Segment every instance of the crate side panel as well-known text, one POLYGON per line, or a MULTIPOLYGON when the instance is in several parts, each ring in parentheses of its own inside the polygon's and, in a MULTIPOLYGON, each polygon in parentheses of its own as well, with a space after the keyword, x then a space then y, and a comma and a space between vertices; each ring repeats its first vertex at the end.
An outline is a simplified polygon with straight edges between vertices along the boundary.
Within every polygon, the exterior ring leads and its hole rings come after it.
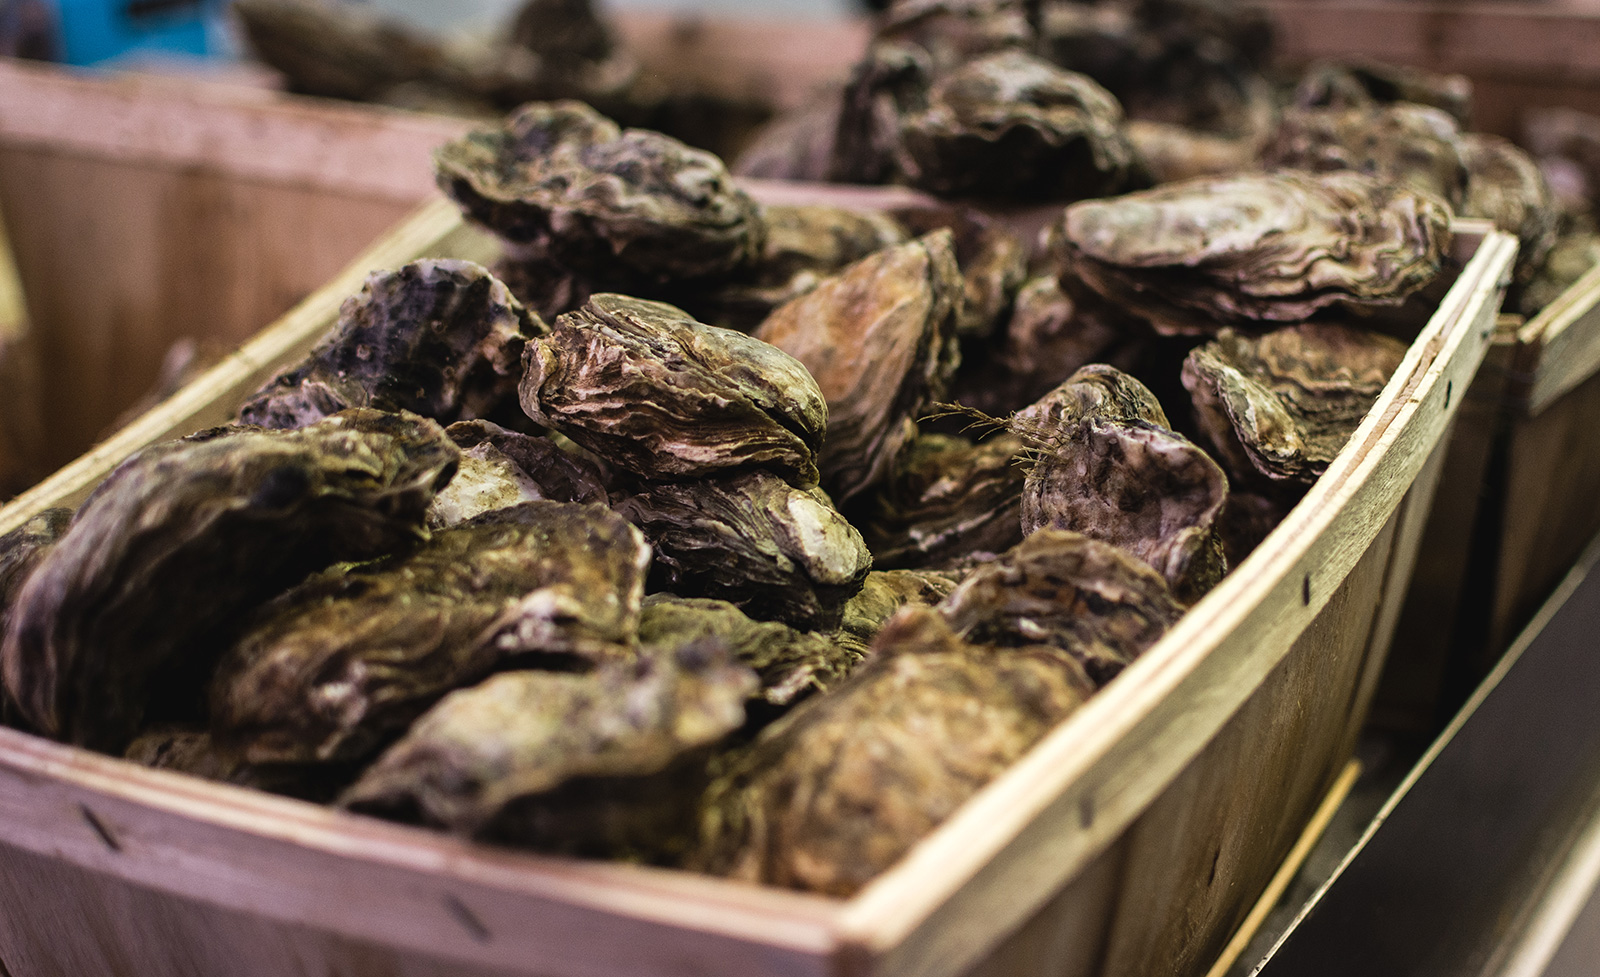
POLYGON ((1155 974, 1202 974, 1247 914, 1345 762, 1351 706, 1365 668, 1369 641, 1385 586, 1398 518, 1396 514, 1282 661, 1213 740, 1130 830, 1128 861, 1103 974, 1121 977, 1155 974))
POLYGON ((141 977, 283 977, 287 975, 339 975, 343 977, 512 977, 512 972, 435 959, 421 953, 359 941, 307 927, 288 924, 143 887, 6 845, 0 847, 0 959, 10 977, 98 977, 102 975, 137 975, 141 977))
POLYGON ((31 316, 39 337, 41 381, 52 435, 43 460, 49 470, 65 464, 106 433, 118 414, 152 387, 169 346, 184 336, 225 349, 238 344, 294 306, 405 215, 416 204, 238 179, 223 172, 74 156, 64 151, 0 146, 0 195, 31 316))

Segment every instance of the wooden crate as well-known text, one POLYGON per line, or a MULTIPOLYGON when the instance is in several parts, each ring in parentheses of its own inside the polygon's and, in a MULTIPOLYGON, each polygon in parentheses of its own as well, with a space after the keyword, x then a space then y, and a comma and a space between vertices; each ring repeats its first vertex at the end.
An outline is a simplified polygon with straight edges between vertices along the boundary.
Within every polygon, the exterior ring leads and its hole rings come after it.
MULTIPOLYGON (((1278 530, 1140 660, 854 899, 834 900, 652 868, 561 859, 502 850, 256 792, 146 768, 0 728, 0 960, 9 976, 337 973, 356 975, 786 975, 1106 974, 1201 974, 1241 922, 1349 756, 1385 652, 1434 488, 1449 423, 1487 348, 1515 241, 1480 224, 1460 228, 1464 271, 1345 450, 1278 530)), ((147 444, 225 419, 252 390, 317 340, 367 272, 426 255, 490 259, 495 245, 442 203, 427 206, 312 297, 189 387, 0 512, 0 533, 48 505, 77 503, 126 455, 147 444)))
POLYGON ((466 128, 462 120, 283 96, 280 92, 196 79, 94 75, 0 58, 0 203, 38 345, 39 387, 49 428, 38 463, 46 473, 73 459, 110 428, 120 412, 153 387, 168 346, 184 337, 232 348, 290 309, 434 191, 428 151, 466 128))

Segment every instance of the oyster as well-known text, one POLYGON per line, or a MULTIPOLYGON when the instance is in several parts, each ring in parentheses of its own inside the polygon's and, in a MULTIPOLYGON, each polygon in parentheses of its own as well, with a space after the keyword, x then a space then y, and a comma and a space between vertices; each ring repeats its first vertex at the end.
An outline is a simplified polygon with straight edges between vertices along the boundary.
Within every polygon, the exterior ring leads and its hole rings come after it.
POLYGON ((1230 324, 1263 328, 1276 323, 1302 321, 1329 305, 1396 306, 1438 277, 1450 239, 1448 207, 1428 195, 1382 184, 1352 171, 1321 174, 1282 172, 1181 182, 1108 200, 1087 201, 1069 206, 1052 232, 1052 250, 1062 267, 1063 289, 1078 281, 1144 317, 1164 334, 1205 334, 1230 324))
POLYGON ((833 182, 878 184, 888 182, 897 175, 902 116, 925 106, 928 87, 934 68, 926 51, 915 45, 885 43, 872 45, 863 60, 855 66, 841 96, 828 179, 833 182))
POLYGON ((1558 237, 1539 270, 1522 289, 1516 307, 1525 316, 1536 315, 1561 295, 1600 262, 1600 235, 1590 231, 1576 231, 1558 237))
POLYGON ((156 727, 142 733, 128 745, 123 754, 125 759, 148 767, 170 770, 204 778, 322 803, 330 802, 359 772, 348 764, 286 765, 249 763, 240 748, 203 729, 171 725, 156 727))
POLYGON ((1006 423, 1009 429, 1037 447, 1048 447, 1062 432, 1087 417, 1100 417, 1123 422, 1144 422, 1166 428, 1171 426, 1157 398, 1142 382, 1107 364, 1090 364, 1078 370, 1028 407, 1015 413, 1006 423))
POLYGON ((823 205, 771 206, 764 209, 767 232, 761 255, 745 277, 720 287, 696 301, 695 311, 708 321, 743 330, 753 329, 778 306, 813 289, 826 277, 875 252, 907 241, 907 232, 892 216, 879 212, 864 212, 823 205))
POLYGON ((1301 79, 1294 93, 1294 104, 1303 108, 1360 109, 1399 102, 1430 106, 1448 113, 1464 131, 1471 124, 1472 82, 1465 75, 1436 73, 1413 67, 1386 64, 1358 59, 1352 62, 1323 62, 1312 66, 1301 79))
POLYGON ((5 681, 26 719, 47 734, 81 745, 120 751, 138 727, 155 693, 178 697, 199 684, 248 611, 313 571, 341 560, 363 560, 394 551, 421 538, 423 514, 434 494, 456 471, 458 452, 433 420, 363 409, 348 411, 297 431, 217 430, 145 449, 121 465, 84 503, 71 527, 21 587, 1 648, 5 681))
POLYGON ((927 52, 935 66, 941 71, 957 67, 978 57, 1003 50, 1026 50, 1032 46, 1034 32, 1030 17, 1030 4, 1024 0, 895 0, 888 5, 874 35, 877 42, 913 45, 927 52))
POLYGON ((1460 204, 1466 191, 1467 170, 1461 133, 1454 119, 1441 110, 1408 103, 1357 109, 1312 109, 1287 112, 1260 152, 1261 163, 1270 168, 1293 168, 1317 172, 1356 170, 1387 184, 1401 184, 1419 192, 1428 193, 1454 207, 1460 204))
POLYGON ((759 255, 763 228, 757 205, 735 185, 720 159, 656 132, 620 128, 585 105, 576 102, 534 103, 517 110, 500 128, 478 130, 435 151, 435 164, 441 188, 462 206, 468 216, 512 243, 531 245, 543 255, 579 273, 601 276, 600 283, 613 287, 630 281, 657 284, 727 275, 759 255))
POLYGON ((542 321, 528 313, 503 285, 479 265, 465 261, 424 259, 394 271, 370 274, 360 294, 344 302, 336 328, 299 365, 278 375, 239 410, 241 422, 273 428, 300 428, 349 407, 370 407, 388 411, 409 410, 445 423, 488 416, 514 400, 525 341, 546 331, 542 321))
POLYGON ((903 117, 900 136, 899 169, 910 185, 944 195, 976 194, 1024 199, 1062 200, 1098 196, 1126 188, 1135 168, 1134 150, 1121 131, 1122 110, 1115 97, 1086 76, 1063 70, 1041 59, 1019 51, 1005 51, 977 58, 936 79, 928 91, 926 108, 903 117))
POLYGON ((977 550, 999 552, 1021 541, 1024 534, 1019 520, 1024 472, 1018 461, 1025 445, 1017 436, 1006 434, 975 444, 964 437, 922 433, 907 443, 897 458, 892 473, 879 490, 869 515, 862 520, 877 567, 912 567, 936 565, 977 550))
POLYGON ((1051 446, 1036 453, 1021 495, 1021 533, 1030 534, 1043 527, 1073 531, 1117 546, 1151 566, 1165 578, 1175 598, 1186 605, 1194 603, 1221 580, 1227 568, 1217 524, 1227 498, 1227 479, 1215 462, 1200 448, 1163 426, 1146 421, 1087 416, 1059 433, 1051 446))
POLYGON ((915 234, 922 235, 944 228, 950 228, 957 264, 963 279, 963 297, 955 331, 963 340, 983 340, 993 332, 1010 308, 1028 272, 1028 248, 1017 235, 995 219, 969 207, 920 207, 894 210, 895 217, 915 234))
MULTIPOLYGON (((73 517, 73 510, 58 507, 45 510, 15 530, 0 536, 0 640, 3 635, 12 604, 29 575, 65 533, 73 517)), ((0 670, 0 725, 16 725, 20 718, 13 714, 13 708, 6 690, 4 673, 0 670)))
POLYGON ((1163 578, 1147 565, 1116 546, 1070 531, 1043 528, 1003 555, 974 569, 940 605, 940 611, 954 630, 971 643, 1011 646, 1050 645, 1077 660, 1096 683, 1103 685, 1157 641, 1182 614, 1183 607, 1174 600, 1163 578))
POLYGON ((964 286, 953 252, 950 232, 940 231, 862 259, 774 312, 753 335, 795 357, 809 370, 826 401, 827 434, 820 460, 823 484, 841 503, 881 482, 923 410, 943 394, 958 361, 954 335, 964 286))
POLYGON ((1124 131, 1151 182, 1158 185, 1207 176, 1219 176, 1253 169, 1257 149, 1255 139, 1204 132, 1176 124, 1134 119, 1124 127, 1124 131))
POLYGON ((1463 152, 1469 175, 1466 193, 1458 212, 1461 216, 1492 219, 1498 228, 1520 238, 1514 278, 1519 283, 1528 282, 1543 264, 1555 241, 1560 220, 1548 183, 1534 160, 1508 140, 1493 135, 1469 134, 1463 137, 1463 152))
POLYGON ((650 550, 636 529, 601 507, 543 501, 497 510, 437 534, 413 552, 366 564, 336 566, 314 576, 267 606, 223 658, 210 685, 211 716, 216 728, 238 743, 250 763, 307 763, 362 759, 402 732, 438 698, 525 657, 585 663, 626 656, 638 626, 650 550))
POLYGON ((838 618, 838 605, 857 591, 871 567, 872 557, 859 533, 834 508, 820 489, 800 490, 768 472, 757 471, 686 483, 658 483, 616 502, 616 511, 640 528, 654 547, 658 578, 664 589, 687 596, 704 596, 729 600, 754 616, 809 627, 826 627, 838 618))
POLYGON ((636 661, 610 664, 588 674, 523 671, 502 673, 475 687, 450 694, 428 712, 341 797, 340 804, 354 810, 416 820, 464 835, 481 835, 557 852, 661 859, 688 845, 708 751, 744 722, 744 703, 757 689, 757 677, 713 642, 694 642, 676 649, 648 649, 636 661))
POLYGON ((1406 354, 1406 344, 1389 336, 1331 323, 1307 323, 1252 337, 1226 330, 1213 341, 1192 351, 1183 366, 1182 378, 1193 399, 1198 424, 1232 474, 1242 481, 1267 479, 1313 482, 1329 465, 1359 425, 1406 354))
POLYGON ((844 678, 862 658, 862 652, 832 640, 826 635, 799 631, 779 622, 753 620, 731 603, 722 600, 655 594, 645 600, 638 632, 639 641, 646 645, 677 648, 703 639, 724 643, 737 659, 752 667, 760 678, 759 696, 769 704, 783 707, 812 690, 826 690, 844 678))
POLYGON ((829 635, 832 641, 855 652, 863 659, 886 624, 901 608, 909 605, 929 607, 935 606, 952 592, 963 574, 944 570, 873 570, 865 579, 861 590, 845 604, 839 627, 829 635))
POLYGON ((735 878, 846 898, 880 873, 1085 701, 1094 688, 1074 662, 1053 648, 982 648, 959 640, 931 609, 906 609, 884 628, 868 661, 834 691, 806 702, 762 733, 752 746, 725 764, 703 804, 701 845, 692 861, 696 868, 735 878))
POLYGON ((805 104, 772 120, 760 129, 734 159, 729 169, 736 175, 743 177, 810 182, 826 182, 833 164, 843 90, 836 86, 829 86, 805 104))
POLYGON ((1031 404, 1081 368, 1100 360, 1129 338, 1124 316, 1092 292, 1073 297, 1063 290, 1056 276, 1039 276, 1028 281, 1018 290, 998 360, 1010 376, 1011 396, 1009 407, 1031 404))
POLYGON ((764 466, 800 485, 815 485, 819 476, 813 454, 820 448, 829 407, 805 366, 779 348, 737 332, 705 325, 674 306, 603 293, 593 296, 582 310, 560 317, 549 335, 528 343, 520 392, 523 409, 533 420, 562 432, 606 461, 648 478, 697 477, 733 468, 764 466))
POLYGON ((583 458, 566 452, 552 438, 523 435, 484 420, 453 423, 445 432, 461 451, 459 470, 451 482, 436 495, 427 512, 427 524, 432 530, 457 525, 488 511, 507 508, 523 502, 539 500, 608 504, 608 494, 600 470, 583 458))

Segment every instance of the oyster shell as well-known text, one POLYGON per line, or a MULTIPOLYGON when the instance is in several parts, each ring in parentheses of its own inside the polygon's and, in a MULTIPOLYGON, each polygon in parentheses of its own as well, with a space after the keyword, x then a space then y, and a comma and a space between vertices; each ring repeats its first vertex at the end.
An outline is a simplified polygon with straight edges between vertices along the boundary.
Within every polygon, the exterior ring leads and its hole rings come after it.
MULTIPOLYGON (((73 517, 73 510, 58 507, 45 510, 18 528, 0 537, 0 640, 3 635, 12 604, 29 575, 65 533, 73 517)), ((21 720, 14 713, 10 698, 6 693, 5 676, 0 670, 0 725, 16 725, 21 720)))
POLYGON ((1131 120, 1123 130, 1150 181, 1157 185, 1208 176, 1219 176, 1253 169, 1257 151, 1256 140, 1247 137, 1218 135, 1175 124, 1144 120, 1131 120))
POLYGON ((873 43, 860 63, 855 66, 841 96, 828 179, 833 182, 879 184, 891 181, 897 174, 902 117, 926 105, 927 91, 935 67, 926 51, 914 44, 873 43))
POLYGON ((1048 446, 1062 432, 1088 417, 1099 417, 1125 422, 1141 421, 1166 428, 1171 426, 1157 397, 1139 380, 1107 364, 1090 364, 1079 369, 1030 406, 1015 413, 1006 423, 1011 431, 1037 446, 1048 446))
POLYGON ((922 433, 908 443, 898 456, 892 473, 879 490, 869 514, 862 519, 875 565, 886 568, 936 565, 977 550, 999 552, 1019 542, 1024 534, 1019 520, 1024 472, 1018 460, 1025 446, 1017 436, 1005 434, 976 444, 964 437, 922 433))
POLYGON ((1030 279, 1018 290, 998 360, 1010 375, 1012 394, 1008 409, 1033 403, 1081 368, 1105 359, 1113 349, 1129 339, 1125 316, 1092 292, 1074 297, 1062 288, 1057 276, 1049 275, 1030 279))
POLYGON ((839 626, 830 635, 831 640, 864 658, 886 624, 901 608, 909 605, 929 607, 935 606, 953 591, 963 573, 943 570, 873 570, 865 579, 861 590, 845 604, 839 626))
POLYGON ((488 416, 514 400, 526 339, 546 332, 544 323, 531 314, 485 268, 468 261, 424 259, 392 272, 376 272, 368 277, 360 294, 345 301, 335 329, 298 365, 278 375, 239 410, 242 423, 274 428, 299 428, 350 407, 369 407, 388 411, 409 410, 445 423, 488 416))
POLYGON ((1121 131, 1122 110, 1115 97, 1086 76, 1063 70, 1041 59, 1019 51, 1003 51, 974 59, 935 79, 928 92, 926 107, 902 118, 898 162, 903 177, 913 186, 944 195, 976 194, 1023 199, 1064 200, 1098 196, 1127 187, 1136 165, 1133 148, 1121 131))
POLYGON ((757 690, 757 676, 715 643, 695 642, 677 649, 648 649, 636 661, 610 664, 588 674, 523 671, 502 673, 473 688, 454 692, 429 711, 341 797, 340 804, 355 810, 420 821, 463 835, 481 835, 557 852, 661 859, 688 844, 708 751, 744 722, 744 703, 757 690))
POLYGON ((208 779, 295 797, 320 803, 331 802, 354 778, 358 771, 348 764, 285 765, 249 763, 236 746, 203 729, 171 725, 156 727, 142 733, 128 745, 123 754, 124 759, 153 768, 170 770, 208 779))
POLYGON ((1260 152, 1261 162, 1269 168, 1291 168, 1322 172, 1352 169, 1388 184, 1400 184, 1432 195, 1454 207, 1460 204, 1466 191, 1467 169, 1461 133, 1454 119, 1439 109, 1407 103, 1355 109, 1307 109, 1287 112, 1260 152))
POLYGON ((1320 174, 1284 172, 1181 182, 1108 200, 1086 201, 1069 206, 1052 232, 1052 250, 1061 266, 1063 289, 1080 280, 1099 294, 1145 317, 1164 334, 1205 334, 1229 324, 1265 328, 1277 323, 1302 321, 1329 305, 1396 306, 1438 277, 1450 239, 1448 208, 1433 197, 1382 184, 1352 171, 1320 174))
POLYGON ((1065 530, 1041 529, 995 560, 976 567, 940 605, 940 612, 958 634, 969 642, 1014 647, 1045 644, 1071 655, 1097 684, 1104 684, 1156 642, 1184 611, 1173 598, 1163 578, 1142 561, 1111 544, 1065 530))
POLYGON ((399 734, 440 697, 529 655, 586 663, 626 656, 638 626, 650 549, 636 529, 599 506, 540 501, 497 510, 437 534, 413 552, 366 564, 336 566, 314 576, 268 605, 222 659, 210 686, 211 718, 251 763, 307 763, 362 759, 399 734))
POLYGON ((814 455, 821 446, 829 406, 805 366, 783 350, 738 332, 705 325, 671 305, 603 293, 593 296, 582 310, 558 318, 550 334, 527 344, 520 395, 523 409, 536 422, 554 428, 607 461, 647 478, 697 477, 735 468, 764 466, 800 485, 815 485, 819 476, 814 455))
POLYGON ((663 588, 686 596, 703 596, 729 600, 753 616, 814 628, 826 627, 838 619, 839 605, 859 589, 872 564, 870 552, 856 529, 839 514, 819 489, 800 490, 768 472, 756 471, 693 482, 652 484, 616 503, 616 511, 640 528, 655 548, 657 576, 663 588))
POLYGON ((1413 67, 1385 64, 1367 59, 1348 62, 1323 62, 1313 65, 1301 79, 1294 92, 1294 104, 1303 108, 1359 109, 1400 102, 1430 106, 1448 113, 1464 131, 1471 125, 1472 81, 1464 75, 1437 73, 1413 67))
POLYGON ((956 326, 957 335, 964 340, 985 340, 1004 319, 1027 275, 1029 254, 1027 247, 1017 235, 995 219, 967 206, 898 208, 893 215, 915 235, 924 235, 946 227, 951 231, 955 257, 963 279, 963 298, 956 326))
POLYGON ((767 231, 761 255, 747 275, 695 300, 695 311, 708 321, 743 330, 753 329, 783 303, 810 291, 825 278, 879 250, 906 242, 908 235, 899 222, 887 214, 820 205, 772 206, 763 209, 767 231))
POLYGON ((1515 306, 1525 317, 1536 315, 1574 284, 1600 261, 1600 235, 1590 231, 1576 231, 1558 237, 1542 265, 1522 289, 1515 306))
POLYGON ((828 86, 803 105, 772 120, 755 133, 730 165, 731 172, 742 177, 810 182, 826 182, 833 164, 843 90, 836 86, 828 86))
POLYGON ((1266 478, 1312 483, 1329 465, 1358 426, 1406 354, 1406 344, 1389 336, 1331 323, 1307 323, 1252 337, 1226 330, 1213 341, 1192 351, 1183 366, 1182 378, 1193 399, 1198 424, 1232 474, 1243 482, 1266 478))
POLYGON ((693 861, 696 868, 735 878, 846 898, 880 873, 1087 699, 1093 687, 1074 662, 1052 648, 980 648, 957 639, 933 610, 903 610, 882 632, 868 661, 836 690, 806 702, 763 732, 751 747, 728 762, 708 792, 703 807, 701 845, 693 861))
POLYGON ((1559 216, 1549 186, 1535 161, 1508 140, 1493 135, 1469 134, 1462 139, 1463 153, 1469 176, 1466 192, 1458 212, 1461 216, 1492 219, 1498 228, 1519 238, 1519 248, 1514 276, 1515 281, 1526 284, 1543 264, 1555 242, 1559 225, 1559 216))
POLYGON ((445 432, 461 451, 460 466, 454 478, 436 495, 426 514, 430 530, 455 526, 483 513, 535 500, 608 504, 608 493, 599 469, 581 457, 565 452, 552 438, 523 435, 483 420, 452 423, 445 432))
POLYGON ((883 480, 921 412, 943 394, 959 360, 954 334, 964 288, 948 231, 940 231, 862 259, 774 312, 753 335, 795 357, 809 370, 826 401, 827 434, 819 461, 825 488, 842 503, 883 480))
POLYGON ((512 243, 529 245, 564 267, 593 276, 612 288, 629 280, 657 284, 727 275, 759 255, 763 228, 757 205, 735 185, 720 159, 656 132, 622 129, 580 102, 555 102, 524 105, 499 128, 477 130, 436 150, 434 159, 440 186, 471 218, 512 243))
POLYGON ((1227 498, 1227 479, 1214 461, 1200 448, 1165 427, 1145 421, 1088 416, 1062 431, 1048 448, 1036 452, 1021 495, 1021 533, 1030 534, 1043 527, 1069 530, 1115 545, 1148 564, 1164 577, 1177 601, 1191 605, 1220 581, 1227 569, 1217 524, 1227 498))
POLYGON ((696 641, 711 640, 725 644, 736 658, 755 670, 760 679, 759 697, 773 706, 785 706, 809 692, 827 690, 845 677, 861 661, 864 651, 836 642, 826 635, 799 631, 779 622, 754 620, 728 601, 703 598, 683 598, 668 594, 654 594, 645 600, 638 631, 640 643, 664 647, 679 647, 696 641))
POLYGON ((180 695, 190 684, 197 686, 250 609, 314 571, 339 560, 370 559, 420 539, 423 515, 436 490, 456 471, 458 452, 435 422, 414 415, 350 410, 297 431, 219 430, 144 449, 120 466, 84 503, 71 527, 22 586, 0 650, 5 681, 26 719, 47 734, 81 745, 120 751, 138 727, 154 693, 180 695))

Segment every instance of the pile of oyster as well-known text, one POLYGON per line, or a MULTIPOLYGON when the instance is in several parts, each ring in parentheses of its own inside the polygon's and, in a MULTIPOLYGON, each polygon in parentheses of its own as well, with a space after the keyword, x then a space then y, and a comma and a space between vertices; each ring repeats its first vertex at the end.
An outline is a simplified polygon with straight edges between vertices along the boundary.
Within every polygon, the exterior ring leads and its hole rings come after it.
MULTIPOLYGON (((1 663, 8 723, 150 764, 537 850, 647 861, 842 896, 858 889, 1143 653, 1249 551, 1337 454, 1400 362, 1406 343, 1366 326, 1379 310, 1397 314, 1444 273, 1449 209, 1428 192, 1352 171, 1256 173, 1179 183, 1063 208, 1040 247, 969 207, 933 205, 889 213, 756 205, 715 157, 657 133, 623 128, 579 102, 536 103, 437 152, 439 185, 505 246, 497 268, 436 258, 373 274, 320 345, 249 398, 233 423, 143 450, 119 467, 75 513, 52 510, 0 541, 1 663)), ((1087 122, 1075 137, 1087 160, 1122 158, 1093 142, 1106 134, 1087 122)), ((966 165, 929 139, 925 162, 952 174, 966 165)), ((981 67, 1020 70, 1004 53, 981 67)))

